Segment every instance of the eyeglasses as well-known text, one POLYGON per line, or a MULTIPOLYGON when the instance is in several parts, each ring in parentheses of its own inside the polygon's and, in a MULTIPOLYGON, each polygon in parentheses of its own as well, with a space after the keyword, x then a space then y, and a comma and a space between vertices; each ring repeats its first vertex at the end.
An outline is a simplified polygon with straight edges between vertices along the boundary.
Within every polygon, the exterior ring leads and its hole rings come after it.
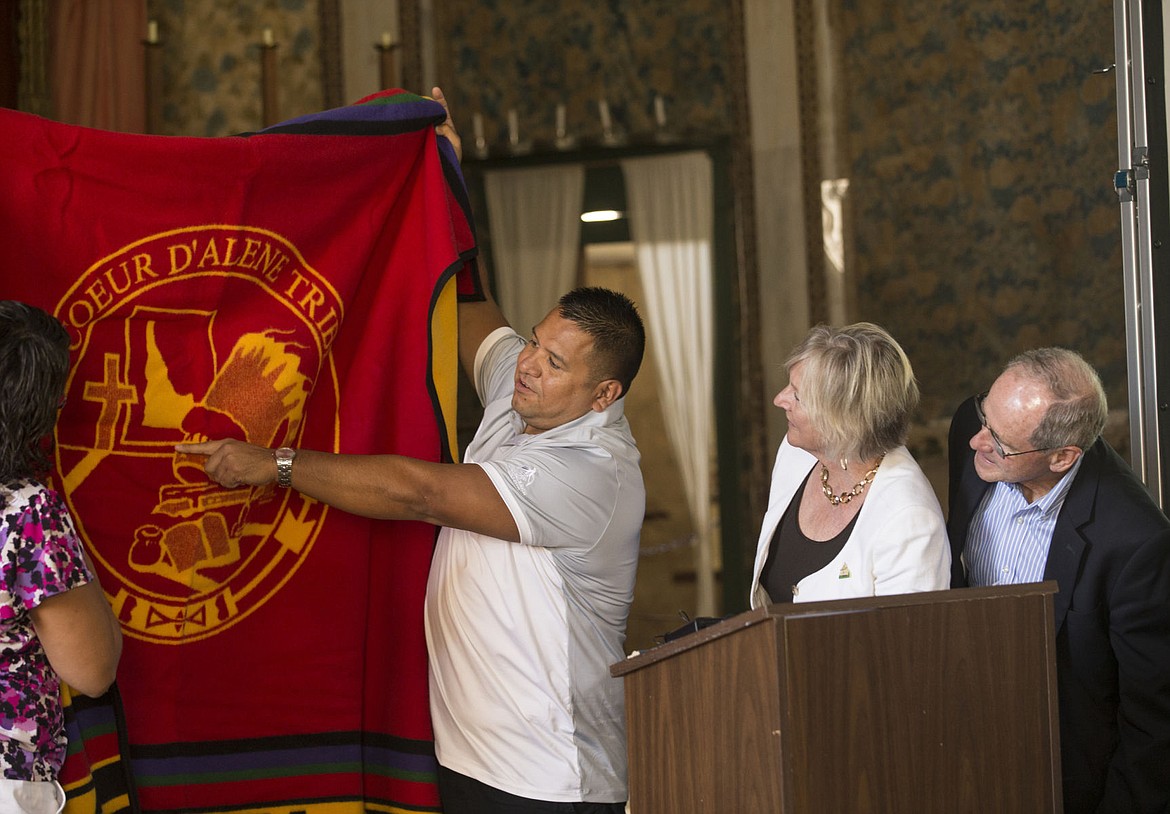
POLYGON ((999 456, 1006 459, 1011 457, 1054 449, 1054 447, 1039 448, 1016 452, 1006 452, 1003 444, 995 432, 988 424, 983 408, 983 402, 989 393, 985 392, 976 397, 975 402, 975 408, 977 417, 983 428, 987 429, 992 439, 995 450, 999 456))

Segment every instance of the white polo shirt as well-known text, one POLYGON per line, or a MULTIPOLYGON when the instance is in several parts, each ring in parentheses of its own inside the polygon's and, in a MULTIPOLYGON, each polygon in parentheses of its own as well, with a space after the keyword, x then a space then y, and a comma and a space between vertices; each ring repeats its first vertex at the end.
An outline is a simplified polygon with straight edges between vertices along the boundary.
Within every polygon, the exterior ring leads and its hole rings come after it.
POLYGON ((624 703, 621 681, 610 676, 609 665, 623 659, 626 624, 633 593, 645 499, 638 452, 619 401, 602 413, 590 412, 575 421, 535 435, 524 435, 521 418, 510 408, 516 360, 526 341, 509 328, 491 333, 477 352, 474 379, 485 408, 485 416, 463 460, 483 467, 511 511, 522 540, 518 544, 448 527, 440 531, 428 583, 425 620, 430 669, 430 701, 438 761, 445 767, 517 796, 560 802, 617 802, 627 800, 624 703))

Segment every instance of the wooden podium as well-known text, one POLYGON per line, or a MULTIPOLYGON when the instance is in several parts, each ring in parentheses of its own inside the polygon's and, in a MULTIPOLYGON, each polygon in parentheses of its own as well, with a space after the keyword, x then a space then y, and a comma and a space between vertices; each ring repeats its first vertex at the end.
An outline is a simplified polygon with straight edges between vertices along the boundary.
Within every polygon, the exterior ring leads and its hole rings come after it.
POLYGON ((779 606, 749 611, 611 666, 612 675, 624 677, 628 731, 631 814, 842 814, 849 812, 916 814, 983 812, 1032 814, 1062 811, 1052 596, 1056 582, 779 606))

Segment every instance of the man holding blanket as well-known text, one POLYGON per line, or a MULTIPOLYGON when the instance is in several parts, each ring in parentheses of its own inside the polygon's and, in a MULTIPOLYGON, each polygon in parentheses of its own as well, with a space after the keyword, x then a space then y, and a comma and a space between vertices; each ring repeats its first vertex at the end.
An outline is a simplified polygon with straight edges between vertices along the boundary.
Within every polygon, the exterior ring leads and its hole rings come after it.
MULTIPOLYGON (((179 452, 204 455, 207 475, 227 488, 275 482, 341 510, 373 518, 417 520, 441 526, 428 583, 425 619, 430 669, 430 700, 442 801, 447 814, 513 812, 578 812, 619 814, 627 796, 623 697, 620 683, 609 675, 608 665, 623 658, 626 623, 633 592, 645 498, 638 453, 621 402, 640 366, 646 336, 635 306, 621 294, 595 287, 567 293, 525 340, 508 326, 493 300, 459 303, 459 356, 485 407, 484 417, 460 464, 433 463, 396 455, 346 455, 310 450, 272 450, 229 438, 178 445, 179 452)), ((459 145, 449 118, 439 131, 459 145)))

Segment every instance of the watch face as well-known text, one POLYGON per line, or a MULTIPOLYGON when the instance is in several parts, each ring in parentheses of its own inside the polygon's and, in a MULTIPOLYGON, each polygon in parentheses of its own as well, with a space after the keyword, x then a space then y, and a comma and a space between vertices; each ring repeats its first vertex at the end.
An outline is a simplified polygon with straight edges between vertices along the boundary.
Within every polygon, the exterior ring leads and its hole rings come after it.
POLYGON ((291 461, 295 456, 295 450, 287 447, 283 447, 275 450, 275 458, 279 461, 291 461))

